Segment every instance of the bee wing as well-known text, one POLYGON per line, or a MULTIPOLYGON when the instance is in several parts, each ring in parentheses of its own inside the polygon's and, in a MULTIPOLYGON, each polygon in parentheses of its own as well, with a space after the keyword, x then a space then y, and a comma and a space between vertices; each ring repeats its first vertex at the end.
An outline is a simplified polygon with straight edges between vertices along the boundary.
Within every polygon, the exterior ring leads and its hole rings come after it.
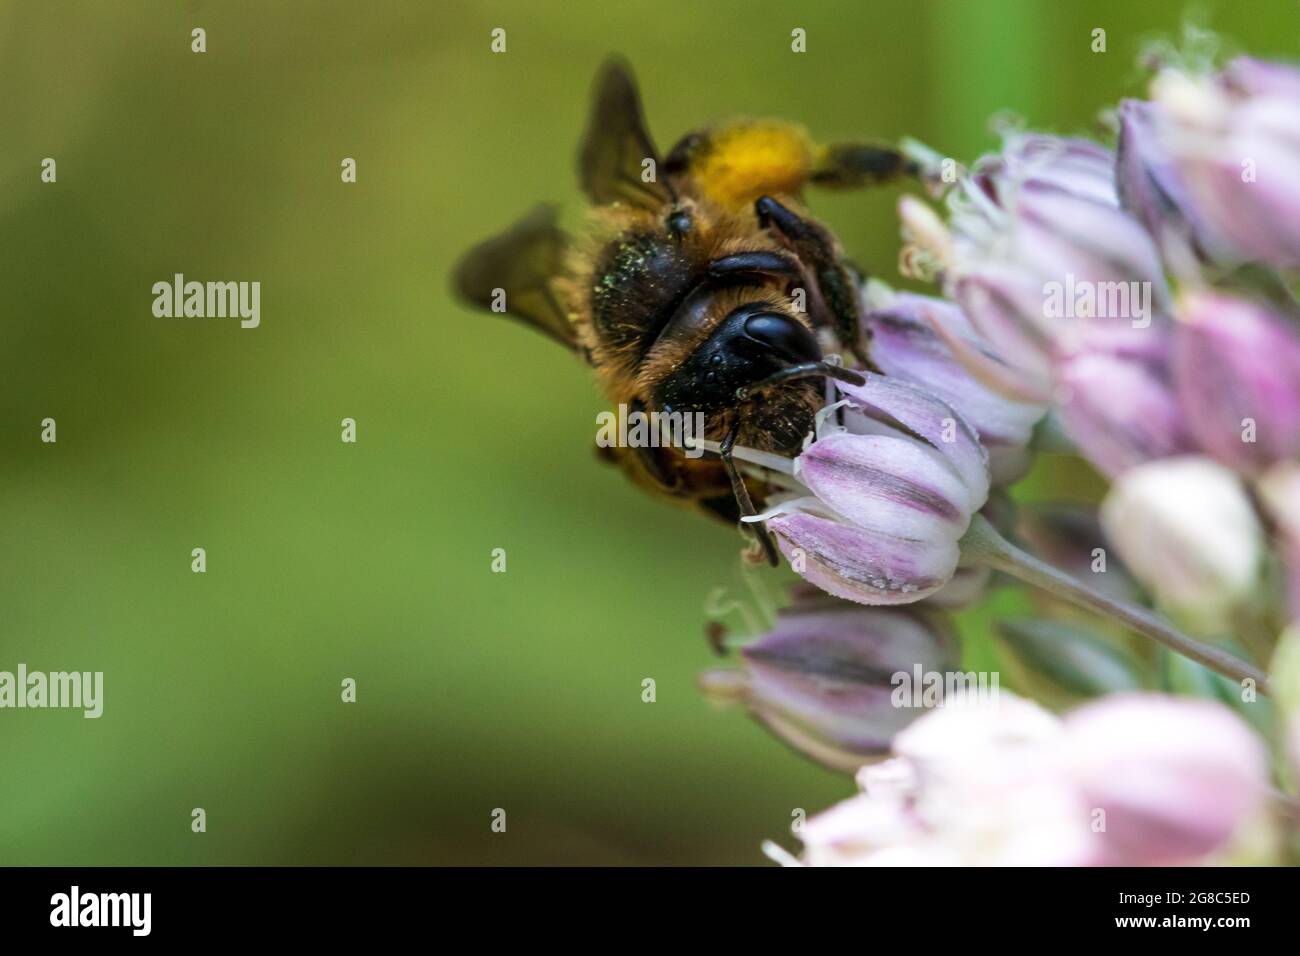
POLYGON ((466 301, 492 311, 503 311, 548 335, 572 351, 577 348, 575 332, 553 291, 551 280, 561 272, 567 238, 557 224, 557 208, 553 205, 541 204, 502 234, 482 242, 467 252, 454 270, 454 289, 466 301))
POLYGON ((659 181, 643 182, 643 162, 648 159, 653 160, 656 179, 660 173, 660 160, 654 144, 646 128, 638 90, 629 66, 622 60, 613 57, 605 63, 596 79, 591 114, 579 151, 578 164, 581 186, 593 203, 603 205, 619 201, 646 208, 654 208, 672 200, 671 192, 659 181))

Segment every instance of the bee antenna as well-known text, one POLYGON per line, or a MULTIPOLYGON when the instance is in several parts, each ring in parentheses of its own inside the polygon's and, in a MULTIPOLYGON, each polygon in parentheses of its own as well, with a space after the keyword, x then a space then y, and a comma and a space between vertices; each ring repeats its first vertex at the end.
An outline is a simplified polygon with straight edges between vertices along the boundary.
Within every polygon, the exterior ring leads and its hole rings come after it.
POLYGON ((828 377, 851 385, 860 386, 866 384, 866 379, 861 373, 822 361, 789 365, 763 380, 737 389, 736 396, 738 400, 745 400, 760 391, 783 383, 815 377, 828 377))

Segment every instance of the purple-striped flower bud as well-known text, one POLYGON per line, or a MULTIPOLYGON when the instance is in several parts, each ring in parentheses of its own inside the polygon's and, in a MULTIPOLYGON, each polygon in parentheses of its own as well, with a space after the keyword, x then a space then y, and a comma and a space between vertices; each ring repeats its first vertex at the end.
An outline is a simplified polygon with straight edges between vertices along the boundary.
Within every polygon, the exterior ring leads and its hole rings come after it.
POLYGON ((1190 431, 1207 453, 1241 473, 1255 474, 1278 461, 1300 456, 1300 330, 1300 324, 1258 303, 1214 292, 1191 294, 1183 304, 1173 346, 1173 377, 1190 431))
POLYGON ((1177 166, 1160 141, 1161 111, 1157 105, 1144 101, 1129 99, 1120 103, 1116 169, 1118 191, 1123 207, 1140 221, 1166 255, 1180 255, 1186 249, 1203 255, 1218 245, 1192 202, 1177 166))
POLYGON ((772 631, 741 648, 742 670, 708 671, 699 679, 707 695, 720 702, 742 701, 753 717, 782 740, 813 759, 833 769, 851 771, 888 750, 893 737, 923 711, 894 705, 900 674, 948 672, 956 668, 960 657, 952 626, 944 614, 913 608, 867 608, 819 594, 782 610, 772 631))
POLYGON ((1037 133, 1018 133, 1008 137, 1000 153, 982 158, 974 168, 974 178, 985 192, 1004 208, 1010 208, 1014 200, 1014 191, 1021 185, 1045 187, 1054 191, 1107 204, 1116 202, 1113 169, 1113 157, 1109 150, 1088 140, 1037 133))
POLYGON ((1171 70, 1161 73, 1152 84, 1152 97, 1168 121, 1161 124, 1161 140, 1193 202, 1198 215, 1222 240, 1218 258, 1262 261, 1280 268, 1300 268, 1300 134, 1300 70, 1245 58, 1233 61, 1219 77, 1195 76, 1171 70))
POLYGON ((974 331, 959 307, 943 300, 909 293, 897 293, 888 296, 866 314, 865 320, 872 333, 872 359, 885 374, 923 387, 961 411, 963 416, 975 429, 988 454, 994 484, 1009 484, 1027 472, 1031 458, 1027 446, 1034 427, 1046 412, 1046 404, 1015 401, 981 383, 958 358, 958 353, 1000 366, 1005 374, 1015 374, 974 331))
POLYGON ((1066 193, 1050 185, 1027 183, 1018 190, 1013 255, 1023 265, 1029 265, 1042 280, 1045 292, 1039 318, 1056 341, 1069 344, 1095 320, 1103 323, 1143 328, 1151 322, 1155 313, 1168 311, 1168 296, 1163 265, 1155 245, 1141 224, 1119 206, 1116 197, 1103 200, 1066 193))
POLYGON ((988 458, 973 428, 942 399, 898 380, 872 374, 863 386, 839 385, 845 401, 822 416, 818 437, 795 461, 794 475, 815 496, 779 504, 767 521, 793 568, 810 582, 836 596, 864 604, 899 604, 915 602, 940 589, 953 575, 959 559, 958 542, 989 495, 988 458), (842 416, 843 426, 833 424, 834 415, 842 416))

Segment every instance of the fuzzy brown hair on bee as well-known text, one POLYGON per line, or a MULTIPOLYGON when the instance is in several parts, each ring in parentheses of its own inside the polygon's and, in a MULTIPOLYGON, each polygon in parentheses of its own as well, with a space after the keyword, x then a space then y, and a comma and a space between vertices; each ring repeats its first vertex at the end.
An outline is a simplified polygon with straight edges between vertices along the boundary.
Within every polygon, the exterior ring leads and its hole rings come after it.
MULTIPOLYGON (((731 454, 737 444, 788 455, 796 454, 824 400, 826 377, 861 382, 862 375, 825 357, 832 348, 870 369, 869 347, 859 323, 861 278, 848 266, 834 237, 802 207, 803 186, 851 187, 888 180, 911 169, 897 150, 862 143, 820 147, 797 125, 775 120, 735 120, 686 135, 662 161, 647 130, 634 80, 626 63, 611 59, 597 76, 590 119, 578 153, 579 179, 592 205, 581 233, 571 238, 559 228, 555 206, 539 206, 508 231, 471 249, 455 269, 457 294, 474 304, 524 320, 582 357, 592 368, 610 402, 636 411, 703 416, 706 439, 719 443, 715 458, 688 457, 680 447, 601 448, 640 485, 732 521, 756 514, 770 490, 762 480, 741 473, 731 454)), ((766 530, 757 522, 750 525, 773 564, 777 553, 766 530)))

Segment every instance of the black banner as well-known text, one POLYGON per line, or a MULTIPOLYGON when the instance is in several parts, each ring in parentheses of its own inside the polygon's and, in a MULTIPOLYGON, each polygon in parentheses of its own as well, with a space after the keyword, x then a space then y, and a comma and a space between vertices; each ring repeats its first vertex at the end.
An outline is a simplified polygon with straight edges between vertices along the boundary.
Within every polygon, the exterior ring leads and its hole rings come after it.
POLYGON ((1228 940, 1241 933, 1285 930, 1294 921, 1294 878, 1282 869, 1058 870, 862 870, 796 874, 772 867, 748 869, 116 869, 12 869, 0 872, 6 939, 75 937, 81 943, 103 940, 226 941, 279 938, 307 941, 374 940, 414 934, 459 934, 453 926, 476 927, 492 936, 515 929, 538 936, 586 934, 600 928, 633 934, 676 927, 698 932, 701 919, 729 938, 765 933, 775 925, 845 929, 860 920, 864 936, 884 940, 897 933, 919 940, 932 931, 949 940, 953 931, 1033 931, 1071 939, 1135 936, 1149 941, 1198 935, 1228 940))

